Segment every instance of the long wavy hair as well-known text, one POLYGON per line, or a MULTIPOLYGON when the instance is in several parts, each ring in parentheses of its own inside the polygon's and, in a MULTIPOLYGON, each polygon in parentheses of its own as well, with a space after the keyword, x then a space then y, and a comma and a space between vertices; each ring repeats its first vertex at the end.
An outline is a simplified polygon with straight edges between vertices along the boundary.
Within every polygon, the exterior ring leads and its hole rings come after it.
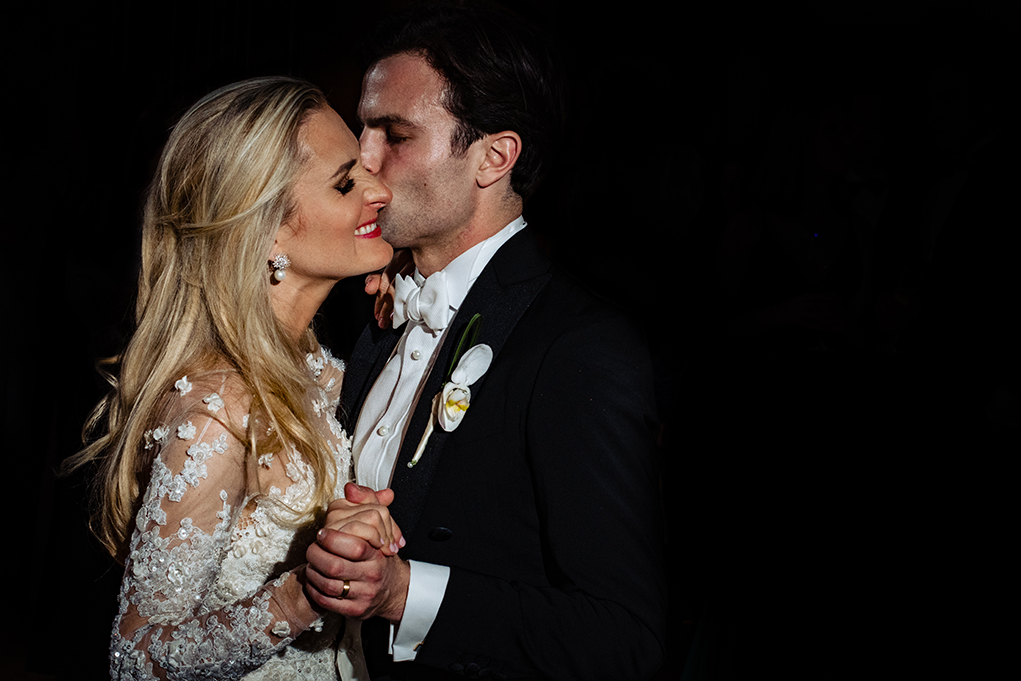
POLYGON ((331 500, 336 474, 330 450, 303 405, 311 379, 305 365, 304 354, 319 346, 311 329, 296 343, 271 309, 268 261, 276 233, 294 212, 293 188, 305 157, 299 138, 300 127, 315 111, 327 106, 326 98, 313 84, 278 76, 230 84, 204 97, 188 110, 172 130, 147 196, 142 227, 142 250, 134 333, 122 354, 107 361, 112 392, 96 406, 84 429, 85 448, 68 461, 67 471, 92 463, 96 468, 92 530, 113 557, 122 556, 152 457, 140 446, 162 399, 181 375, 227 365, 238 373, 252 396, 251 415, 246 431, 233 433, 248 446, 249 455, 283 445, 295 448, 314 470, 317 490, 304 519, 310 519, 331 500))

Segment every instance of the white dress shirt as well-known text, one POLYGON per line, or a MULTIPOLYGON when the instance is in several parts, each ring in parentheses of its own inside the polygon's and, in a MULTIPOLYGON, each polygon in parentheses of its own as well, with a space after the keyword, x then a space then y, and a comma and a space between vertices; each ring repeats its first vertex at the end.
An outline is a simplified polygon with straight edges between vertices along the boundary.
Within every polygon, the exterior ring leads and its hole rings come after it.
MULTIPOLYGON (((368 394, 360 412, 354 432, 353 451, 357 483, 377 490, 389 487, 396 461, 410 420, 454 316, 474 282, 499 248, 527 225, 520 216, 498 233, 467 250, 443 269, 451 317, 445 329, 435 333, 420 322, 409 321, 396 348, 368 394)), ((411 571, 408 595, 401 626, 395 632, 391 626, 391 650, 395 661, 413 660, 439 609, 449 576, 449 568, 410 560, 411 571)), ((414 277, 419 286, 426 281, 415 269, 414 277)))

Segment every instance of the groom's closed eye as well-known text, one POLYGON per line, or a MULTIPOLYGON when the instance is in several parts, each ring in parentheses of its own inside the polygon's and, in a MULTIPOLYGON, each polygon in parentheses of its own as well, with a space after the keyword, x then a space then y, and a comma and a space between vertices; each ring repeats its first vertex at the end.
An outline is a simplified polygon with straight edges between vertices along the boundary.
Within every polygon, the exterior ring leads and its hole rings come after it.
POLYGON ((398 144, 409 139, 418 127, 410 121, 400 116, 392 115, 376 117, 364 121, 364 128, 371 130, 382 130, 388 144, 398 144))

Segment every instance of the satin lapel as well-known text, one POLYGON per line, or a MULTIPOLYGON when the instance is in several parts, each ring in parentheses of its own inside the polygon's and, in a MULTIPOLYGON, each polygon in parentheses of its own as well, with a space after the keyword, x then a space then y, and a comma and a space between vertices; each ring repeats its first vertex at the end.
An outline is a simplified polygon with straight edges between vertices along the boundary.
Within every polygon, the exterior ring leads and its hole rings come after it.
MULTIPOLYGON (((449 371, 454 351, 471 318, 478 312, 482 317, 481 330, 477 342, 489 345, 494 354, 493 365, 498 362, 501 348, 526 310, 550 278, 549 263, 539 255, 537 247, 530 235, 521 233, 503 246, 476 281, 459 310, 421 395, 399 455, 391 486, 396 495, 390 510, 407 537, 412 534, 421 512, 446 439, 451 435, 438 427, 434 428, 423 456, 413 469, 407 466, 417 448, 428 422, 432 418, 431 409, 434 396, 440 391, 449 371)), ((473 403, 485 398, 486 375, 471 386, 473 403)))

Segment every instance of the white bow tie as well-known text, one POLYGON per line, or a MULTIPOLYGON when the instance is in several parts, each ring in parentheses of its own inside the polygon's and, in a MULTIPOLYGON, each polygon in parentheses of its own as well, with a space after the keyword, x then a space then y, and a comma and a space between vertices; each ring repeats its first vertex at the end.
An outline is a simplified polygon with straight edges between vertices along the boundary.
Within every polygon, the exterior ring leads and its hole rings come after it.
POLYGON ((432 332, 440 332, 448 325, 450 314, 444 274, 441 270, 429 276, 421 287, 410 277, 398 275, 395 284, 395 296, 393 318, 393 325, 396 329, 409 320, 424 323, 432 332))

